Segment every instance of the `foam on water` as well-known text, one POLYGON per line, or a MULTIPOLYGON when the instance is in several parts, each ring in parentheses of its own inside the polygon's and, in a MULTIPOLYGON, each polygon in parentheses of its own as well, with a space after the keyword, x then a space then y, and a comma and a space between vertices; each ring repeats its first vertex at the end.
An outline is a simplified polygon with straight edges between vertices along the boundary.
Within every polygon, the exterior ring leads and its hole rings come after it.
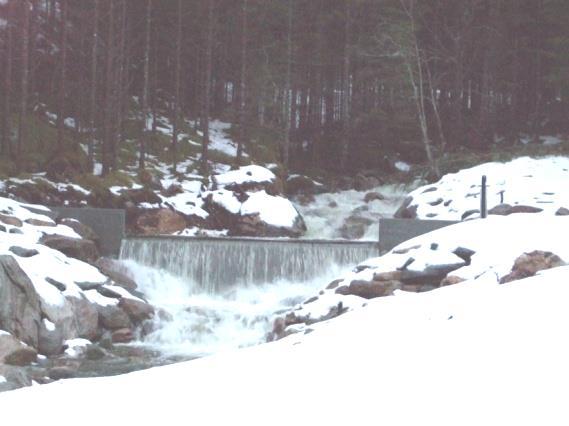
POLYGON ((263 342, 271 328, 274 314, 291 307, 311 296, 319 289, 343 272, 343 268, 331 266, 325 274, 303 282, 292 282, 284 280, 262 285, 241 285, 223 293, 213 294, 200 291, 200 287, 188 279, 177 277, 165 271, 141 265, 128 259, 125 263, 133 273, 141 291, 147 296, 149 302, 167 314, 155 315, 154 331, 143 337, 139 344, 155 349, 168 356, 197 357, 257 344, 263 342))

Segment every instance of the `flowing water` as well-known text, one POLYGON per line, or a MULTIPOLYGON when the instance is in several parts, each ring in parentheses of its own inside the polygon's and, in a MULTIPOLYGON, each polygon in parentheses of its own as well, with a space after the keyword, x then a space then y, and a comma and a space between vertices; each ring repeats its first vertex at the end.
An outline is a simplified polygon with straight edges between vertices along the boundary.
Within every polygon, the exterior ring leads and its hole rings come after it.
POLYGON ((276 313, 283 312, 310 297, 332 280, 362 261, 377 254, 376 243, 303 242, 283 240, 207 239, 169 238, 134 238, 124 240, 120 257, 131 271, 139 287, 151 303, 163 312, 155 317, 154 331, 143 337, 141 344, 169 356, 184 356, 190 358, 260 343, 271 329, 272 321, 276 313))

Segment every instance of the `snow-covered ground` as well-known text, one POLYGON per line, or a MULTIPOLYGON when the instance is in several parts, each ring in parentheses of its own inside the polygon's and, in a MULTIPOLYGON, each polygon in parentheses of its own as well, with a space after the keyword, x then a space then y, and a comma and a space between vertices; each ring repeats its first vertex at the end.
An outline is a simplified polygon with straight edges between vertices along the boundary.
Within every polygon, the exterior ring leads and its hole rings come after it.
POLYGON ((295 334, 277 342, 223 353, 197 360, 116 377, 70 380, 40 387, 32 387, 0 395, 3 418, 13 420, 26 413, 26 421, 47 424, 61 423, 61 413, 52 409, 65 403, 65 418, 81 418, 82 424, 98 424, 110 418, 115 422, 186 424, 189 420, 201 424, 357 424, 424 425, 489 424, 568 424, 565 391, 569 378, 569 347, 564 338, 568 321, 569 267, 563 266, 541 272, 534 277, 498 285, 496 277, 506 272, 520 253, 529 250, 552 250, 566 261, 569 257, 569 250, 562 232, 569 224, 569 218, 559 217, 549 221, 545 216, 521 215, 464 222, 405 243, 381 260, 363 262, 377 272, 398 265, 395 256, 413 256, 418 264, 439 263, 441 259, 430 260, 434 251, 444 254, 459 244, 475 251, 471 265, 452 273, 468 279, 462 283, 425 293, 397 292, 392 296, 368 300, 366 304, 330 321, 312 325, 309 333, 295 334), (105 400, 122 402, 93 411, 91 398, 96 395, 105 395, 105 400))
POLYGON ((479 214, 481 179, 483 175, 487 175, 487 201, 489 210, 502 203, 512 206, 527 206, 542 210, 540 214, 553 215, 561 208, 569 208, 569 193, 567 189, 569 181, 569 158, 556 156, 538 159, 527 157, 521 157, 506 163, 487 163, 444 176, 439 182, 419 188, 409 194, 412 199, 408 207, 417 206, 416 213, 418 219, 460 220, 464 217, 475 217, 479 214))

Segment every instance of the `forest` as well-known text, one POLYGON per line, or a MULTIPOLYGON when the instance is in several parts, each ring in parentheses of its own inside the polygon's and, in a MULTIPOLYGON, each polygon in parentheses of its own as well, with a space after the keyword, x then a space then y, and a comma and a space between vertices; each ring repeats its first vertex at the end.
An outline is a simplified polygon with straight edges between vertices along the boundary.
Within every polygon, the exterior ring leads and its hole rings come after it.
POLYGON ((238 147, 235 165, 248 161, 242 155, 261 140, 271 140, 282 168, 289 172, 323 169, 343 175, 360 168, 385 168, 393 158, 427 165, 434 176, 439 175, 437 160, 456 150, 487 150, 496 143, 516 147, 522 140, 537 141, 540 135, 562 135, 568 131, 569 31, 569 2, 559 0, 0 0, 0 160, 15 172, 37 171, 47 159, 38 159, 38 145, 53 158, 65 156, 71 144, 85 144, 87 171, 99 160, 104 175, 120 168, 119 151, 126 140, 136 140, 138 168, 145 169, 146 154, 154 149, 159 116, 167 117, 173 128, 171 140, 165 148, 173 165, 185 156, 179 145, 179 129, 188 124, 201 134, 201 173, 207 174, 209 119, 217 117, 232 123, 238 147), (46 116, 54 118, 49 138, 37 121, 46 116))

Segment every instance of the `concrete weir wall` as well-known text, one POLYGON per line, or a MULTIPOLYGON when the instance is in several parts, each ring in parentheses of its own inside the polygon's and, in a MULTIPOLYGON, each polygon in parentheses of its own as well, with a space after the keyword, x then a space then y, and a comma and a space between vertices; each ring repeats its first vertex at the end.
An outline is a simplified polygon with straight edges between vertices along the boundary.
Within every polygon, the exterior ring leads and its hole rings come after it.
POLYGON ((457 223, 453 221, 429 220, 401 219, 393 219, 381 218, 379 224, 379 252, 382 254, 387 252, 401 243, 413 238, 444 227, 457 223))
POLYGON ((125 210, 117 209, 89 208, 77 208, 55 207, 50 209, 56 213, 56 218, 70 218, 75 219, 92 228, 95 233, 100 237, 100 251, 103 256, 118 258, 119 257, 121 244, 125 234, 125 210))

